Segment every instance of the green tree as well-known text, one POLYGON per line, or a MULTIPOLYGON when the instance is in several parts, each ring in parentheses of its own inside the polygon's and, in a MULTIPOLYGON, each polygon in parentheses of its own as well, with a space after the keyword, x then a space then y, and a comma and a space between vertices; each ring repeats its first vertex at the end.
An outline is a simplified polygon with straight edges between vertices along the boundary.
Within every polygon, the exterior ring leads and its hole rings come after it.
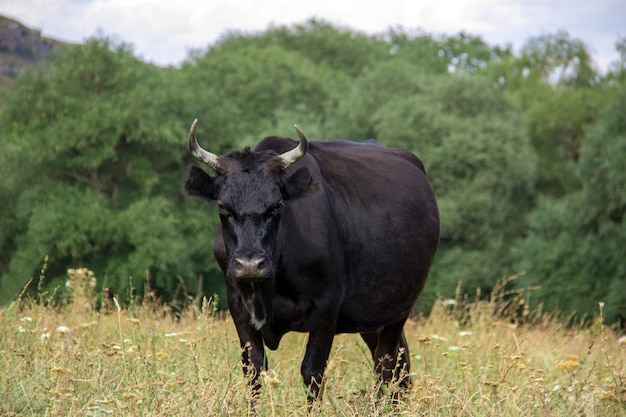
MULTIPOLYGON (((214 152, 221 153, 246 145, 250 146, 260 140, 259 133, 266 131, 277 122, 276 112, 298 109, 302 113, 323 114, 326 106, 331 105, 338 89, 337 77, 333 71, 322 65, 318 65, 302 54, 283 49, 276 45, 265 46, 262 42, 244 43, 226 40, 215 48, 211 48, 204 55, 193 58, 182 67, 182 76, 193 89, 186 94, 193 94, 194 110, 208 132, 205 136, 211 139, 211 147, 214 152)), ((292 124, 299 121, 293 119, 292 124)))
POLYGON ((481 73, 491 79, 495 86, 510 92, 519 101, 524 111, 526 122, 526 129, 538 154, 538 176, 537 189, 539 193, 557 196, 562 196, 577 189, 581 185, 577 182, 574 171, 587 130, 597 121, 608 98, 612 93, 610 88, 602 86, 601 79, 594 67, 588 48, 583 41, 573 38, 564 30, 531 38, 524 44, 520 56, 495 61, 481 73))
POLYGON ((623 261, 623 255, 626 248, 626 230, 623 217, 626 213, 626 123, 624 117, 626 110, 626 89, 622 84, 616 99, 611 102, 607 112, 590 132, 581 147, 580 159, 575 172, 582 189, 573 192, 560 199, 543 198, 531 218, 529 235, 523 242, 521 250, 524 254, 523 268, 527 271, 528 282, 542 286, 536 293, 537 301, 544 303, 546 309, 560 311, 585 320, 598 312, 598 302, 605 301, 604 316, 608 323, 626 322, 626 267, 623 261))
POLYGON ((458 74, 465 73, 469 74, 477 72, 492 62, 509 58, 512 54, 510 47, 489 46, 481 37, 461 32, 456 35, 450 36, 443 35, 435 36, 420 30, 410 30, 400 27, 388 29, 384 37, 389 45, 389 53, 394 57, 400 58, 412 63, 419 72, 438 74, 454 73, 458 74))
POLYGON ((593 62, 587 47, 583 41, 571 37, 567 31, 559 31, 553 33, 532 37, 523 45, 520 58, 523 68, 523 75, 526 77, 540 79, 545 82, 558 83, 577 86, 588 86, 597 83, 599 78, 593 66, 593 62))
POLYGON ((611 63, 609 71, 604 80, 606 84, 610 85, 623 84, 626 79, 626 36, 621 36, 615 43, 615 49, 619 56, 617 60, 611 63))
POLYGON ((365 69, 374 63, 386 58, 389 54, 387 42, 376 36, 372 36, 349 29, 334 26, 327 22, 317 19, 311 19, 301 24, 271 28, 258 36, 247 38, 250 43, 278 46, 282 49, 300 54, 316 66, 322 66, 335 71, 335 77, 345 75, 349 77, 357 76, 365 69))
POLYGON ((539 191, 550 195, 561 196, 569 192, 575 191, 580 185, 576 179, 574 169, 579 158, 583 142, 589 128, 594 125, 602 111, 607 97, 605 93, 605 89, 600 86, 593 87, 578 87, 565 85, 552 89, 544 89, 542 94, 536 98, 526 114, 526 125, 533 144, 539 156, 539 170, 538 187, 539 191))
POLYGON ((11 199, 3 209, 1 243, 3 251, 0 284, 3 303, 16 296, 31 276, 37 277, 43 258, 49 256, 46 279, 54 286, 65 276, 65 268, 83 266, 92 268, 103 284, 112 287, 120 298, 128 300, 128 288, 132 286, 140 294, 147 276, 150 285, 170 292, 179 274, 189 290, 197 288, 197 271, 212 270, 198 265, 200 246, 188 250, 186 236, 190 226, 180 219, 196 217, 199 209, 182 205, 181 184, 184 173, 184 126, 180 121, 190 118, 185 112, 184 102, 176 96, 175 82, 168 82, 169 71, 143 63, 135 58, 129 46, 101 36, 65 51, 55 59, 50 70, 33 72, 19 78, 6 99, 0 115, 0 149, 3 183, 0 195, 11 199))

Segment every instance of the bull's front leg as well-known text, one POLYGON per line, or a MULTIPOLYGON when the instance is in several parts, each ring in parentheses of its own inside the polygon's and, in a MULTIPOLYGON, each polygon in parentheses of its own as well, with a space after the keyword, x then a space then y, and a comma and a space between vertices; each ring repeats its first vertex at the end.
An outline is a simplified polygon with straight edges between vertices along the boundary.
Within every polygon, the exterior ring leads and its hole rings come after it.
POLYGON ((301 367, 301 373, 304 384, 307 390, 307 398, 310 404, 317 400, 321 400, 324 384, 324 374, 331 349, 336 328, 337 318, 337 312, 330 309, 327 311, 319 311, 315 313, 316 318, 310 322, 309 331, 309 337, 303 361, 301 367))
POLYGON ((240 343, 243 372, 248 382, 250 390, 250 397, 251 405, 254 409, 254 400, 259 397, 261 388, 261 372, 267 369, 267 361, 265 355, 263 339, 261 331, 256 329, 251 322, 251 316, 244 303, 240 297, 229 292, 229 305, 233 321, 237 330, 240 343))
POLYGON ((254 332, 258 334, 252 334, 251 337, 240 337, 240 343, 242 351, 242 360, 243 372, 248 382, 250 389, 250 393, 251 405, 259 397, 261 388, 261 381, 260 376, 262 371, 267 369, 267 363, 264 350, 262 337, 260 336, 260 332, 254 332))

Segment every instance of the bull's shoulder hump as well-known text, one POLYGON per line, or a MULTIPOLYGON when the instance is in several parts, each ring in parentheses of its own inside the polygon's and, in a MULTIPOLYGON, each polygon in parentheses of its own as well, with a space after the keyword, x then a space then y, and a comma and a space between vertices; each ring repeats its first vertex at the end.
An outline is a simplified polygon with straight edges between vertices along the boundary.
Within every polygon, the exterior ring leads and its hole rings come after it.
POLYGON ((267 137, 262 140, 255 146, 254 151, 257 152, 262 152, 270 150, 274 151, 278 153, 282 153, 288 151, 292 149, 296 146, 298 142, 294 140, 287 138, 275 136, 270 136, 272 137, 267 137))

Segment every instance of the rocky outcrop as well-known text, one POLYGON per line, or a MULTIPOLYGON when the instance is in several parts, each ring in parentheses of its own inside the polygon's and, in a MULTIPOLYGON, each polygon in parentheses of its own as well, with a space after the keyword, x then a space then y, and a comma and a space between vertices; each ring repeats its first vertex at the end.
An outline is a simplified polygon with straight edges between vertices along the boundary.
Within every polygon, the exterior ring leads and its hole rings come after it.
POLYGON ((33 67, 38 66, 48 61, 51 53, 54 49, 63 45, 65 43, 41 36, 41 32, 27 27, 15 20, 0 15, 0 75, 6 78, 15 78, 21 71, 25 67, 33 67))

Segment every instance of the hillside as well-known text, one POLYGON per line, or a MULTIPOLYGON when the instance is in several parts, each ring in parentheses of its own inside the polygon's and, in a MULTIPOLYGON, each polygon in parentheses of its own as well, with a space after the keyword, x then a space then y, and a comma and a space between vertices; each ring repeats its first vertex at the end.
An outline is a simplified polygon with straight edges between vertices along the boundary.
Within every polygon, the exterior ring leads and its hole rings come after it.
POLYGON ((51 52, 56 49, 68 44, 53 39, 41 36, 41 31, 29 28, 17 21, 7 17, 0 15, 0 89, 9 83, 25 68, 30 67, 36 67, 43 64, 49 60, 51 52))

